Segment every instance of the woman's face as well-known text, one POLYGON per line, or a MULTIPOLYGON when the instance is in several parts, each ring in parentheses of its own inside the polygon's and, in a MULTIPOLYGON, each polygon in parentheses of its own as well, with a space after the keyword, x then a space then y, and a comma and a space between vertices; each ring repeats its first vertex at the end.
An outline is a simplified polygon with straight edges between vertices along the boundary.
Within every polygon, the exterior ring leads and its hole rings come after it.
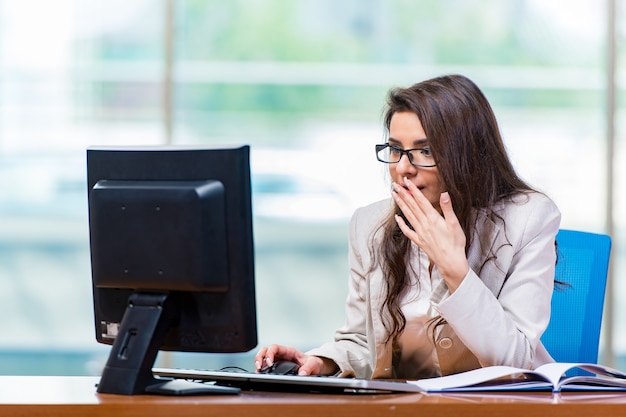
MULTIPOLYGON (((418 188, 437 210, 440 210, 439 205, 439 200, 441 193, 446 192, 445 187, 439 175, 437 167, 420 167, 412 165, 405 153, 397 164, 389 164, 389 170, 392 180, 398 184, 403 185, 405 176, 410 181, 418 188)), ((388 141, 390 145, 394 145, 406 150, 416 148, 429 147, 429 143, 421 123, 418 117, 414 112, 396 112, 391 119, 389 129, 389 137, 388 141)))

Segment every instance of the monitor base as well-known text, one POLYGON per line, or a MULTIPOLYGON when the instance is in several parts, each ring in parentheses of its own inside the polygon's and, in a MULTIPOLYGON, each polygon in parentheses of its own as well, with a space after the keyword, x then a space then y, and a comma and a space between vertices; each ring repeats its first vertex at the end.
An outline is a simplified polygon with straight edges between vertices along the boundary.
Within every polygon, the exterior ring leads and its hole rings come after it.
POLYGON ((200 395, 226 395, 224 394, 234 395, 239 394, 241 390, 235 387, 223 386, 206 383, 197 382, 181 379, 175 379, 171 380, 167 380, 146 386, 146 394, 171 395, 177 396, 200 395))

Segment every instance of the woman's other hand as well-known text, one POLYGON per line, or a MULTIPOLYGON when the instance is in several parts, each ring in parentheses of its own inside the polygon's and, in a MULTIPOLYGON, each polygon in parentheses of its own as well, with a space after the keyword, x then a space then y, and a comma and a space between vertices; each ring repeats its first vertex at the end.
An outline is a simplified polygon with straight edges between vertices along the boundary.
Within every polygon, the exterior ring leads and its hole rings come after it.
POLYGON ((447 192, 441 193, 440 202, 441 213, 437 210, 433 206, 417 187, 412 182, 405 179, 404 187, 393 183, 393 197, 410 225, 410 227, 401 216, 396 216, 396 220, 404 235, 412 241, 426 253, 433 264, 437 266, 451 292, 455 291, 469 271, 469 265, 465 253, 466 237, 453 209, 449 196, 447 192))

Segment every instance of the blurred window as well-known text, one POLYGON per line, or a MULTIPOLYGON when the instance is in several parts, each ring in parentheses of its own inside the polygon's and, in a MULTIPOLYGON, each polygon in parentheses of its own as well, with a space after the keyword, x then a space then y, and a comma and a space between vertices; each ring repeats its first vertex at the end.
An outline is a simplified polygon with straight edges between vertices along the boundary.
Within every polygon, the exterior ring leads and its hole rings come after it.
MULTIPOLYGON (((602 232, 605 222, 606 179, 605 102, 606 3, 589 0, 562 2, 534 0, 504 2, 497 0, 444 1, 362 0, 256 0, 133 0, 57 0, 53 2, 0 0, 0 289, 3 318, 0 322, 0 373, 97 374, 109 348, 95 344, 92 315, 87 221, 85 148, 92 145, 185 144, 251 144, 252 158, 260 344, 279 342, 307 349, 332 339, 335 328, 342 325, 347 283, 347 223, 354 208, 388 196, 386 168, 375 160, 374 145, 384 141, 381 114, 387 90, 446 73, 462 73, 476 81, 494 106, 509 152, 523 177, 553 197, 563 212, 563 227, 602 232)), ((163 355, 164 365, 213 368, 234 362, 250 369, 251 353, 234 358, 217 355, 163 355)), ((618 231, 614 237, 615 276, 624 268, 624 220, 616 219, 618 231)), ((616 328, 614 348, 620 356, 626 351, 626 332, 616 328)), ((616 303, 615 317, 626 317, 626 303, 616 303)), ((616 191, 626 175, 620 167, 615 176, 616 191)), ((624 207, 624 195, 614 194, 618 211, 624 207)), ((624 22, 626 7, 619 1, 619 24, 624 22)), ((615 294, 626 294, 625 283, 616 283, 615 294)))

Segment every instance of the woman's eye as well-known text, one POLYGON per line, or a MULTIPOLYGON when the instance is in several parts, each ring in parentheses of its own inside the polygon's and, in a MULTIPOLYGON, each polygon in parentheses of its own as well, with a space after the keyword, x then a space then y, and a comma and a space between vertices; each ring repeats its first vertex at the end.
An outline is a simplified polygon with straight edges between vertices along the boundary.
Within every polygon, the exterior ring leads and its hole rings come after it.
POLYGON ((430 148, 422 148, 422 154, 425 156, 432 156, 432 153, 430 148))

